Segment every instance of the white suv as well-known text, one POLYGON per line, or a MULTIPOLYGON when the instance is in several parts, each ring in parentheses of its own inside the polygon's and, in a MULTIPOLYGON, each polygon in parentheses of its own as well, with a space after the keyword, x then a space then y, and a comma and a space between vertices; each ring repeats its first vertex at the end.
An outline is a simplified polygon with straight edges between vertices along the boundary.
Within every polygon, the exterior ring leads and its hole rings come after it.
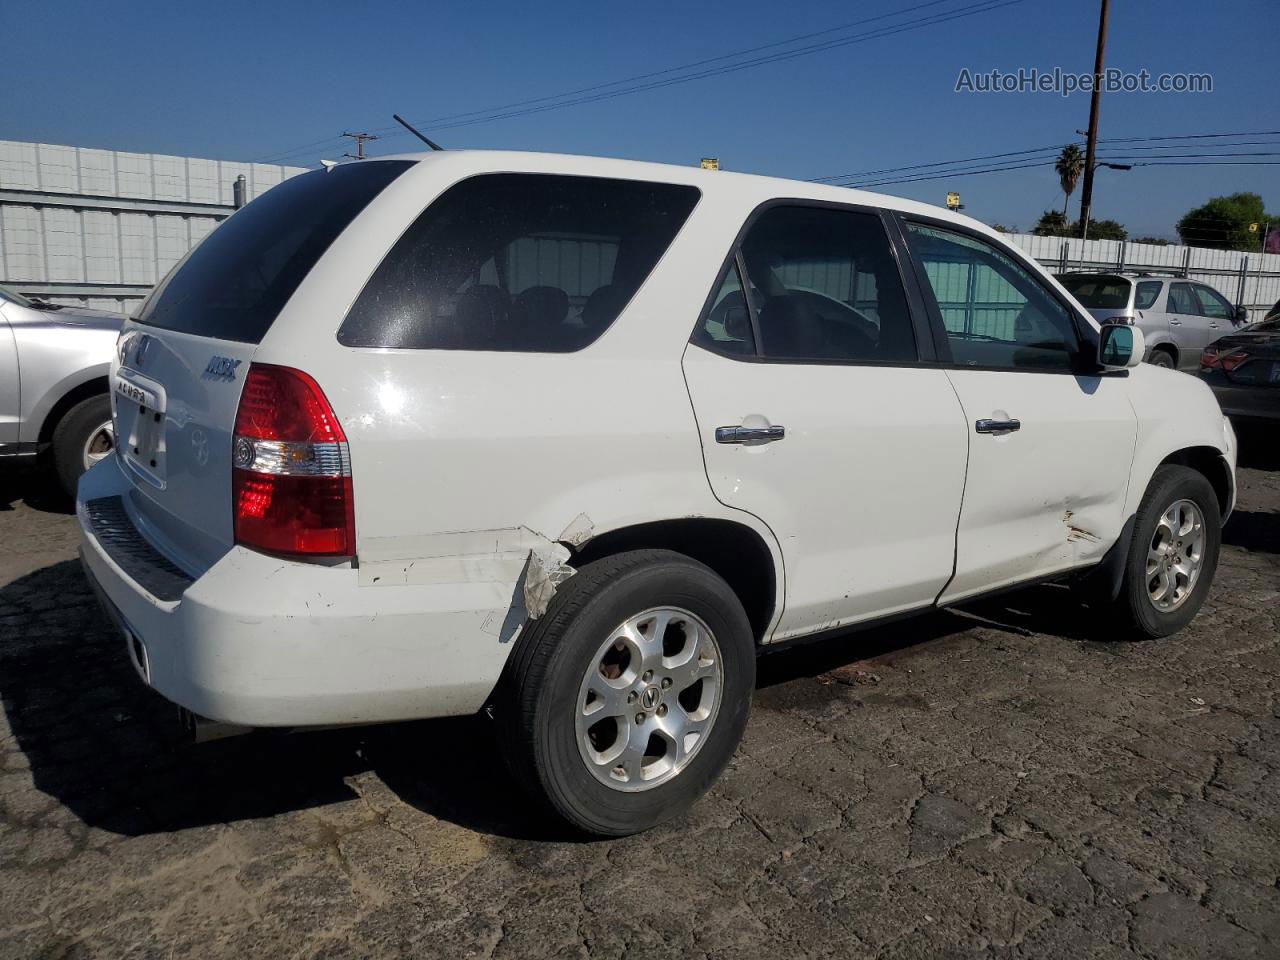
POLYGON ((678 813, 711 784, 745 729, 760 646, 876 622, 1032 582, 1076 577, 1106 616, 1099 628, 1164 636, 1188 623, 1202 603, 1215 571, 1221 523, 1234 503, 1235 437, 1206 385, 1167 370, 1141 365, 1142 332, 1129 325, 1098 327, 1045 272, 979 223, 915 202, 811 184, 624 161, 501 152, 445 152, 361 162, 294 177, 237 212, 176 267, 122 333, 112 374, 117 453, 84 475, 78 496, 84 559, 144 681, 195 715, 254 728, 354 724, 494 711, 507 759, 521 781, 572 824, 599 835, 633 833, 678 813))

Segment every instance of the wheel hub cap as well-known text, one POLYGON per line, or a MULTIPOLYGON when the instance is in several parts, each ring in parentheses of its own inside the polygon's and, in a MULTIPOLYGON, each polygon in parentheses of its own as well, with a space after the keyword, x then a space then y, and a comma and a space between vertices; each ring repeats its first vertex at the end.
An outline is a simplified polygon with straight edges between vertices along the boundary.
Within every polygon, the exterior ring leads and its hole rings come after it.
POLYGON ((1180 607, 1193 592, 1203 567, 1205 539, 1203 514, 1198 506, 1191 500, 1179 500, 1168 507, 1160 516, 1150 542, 1145 566, 1149 601, 1159 612, 1168 613, 1180 607))
POLYGON ((115 445, 114 431, 112 422, 108 420, 91 432, 85 443, 82 453, 83 469, 88 469, 111 453, 115 445))
POLYGON ((575 734, 582 759, 596 780, 624 793, 647 790, 666 782, 687 766, 705 742, 718 713, 723 674, 719 646, 708 626, 687 610, 672 607, 649 608, 619 624, 601 644, 587 667, 575 707, 575 734))

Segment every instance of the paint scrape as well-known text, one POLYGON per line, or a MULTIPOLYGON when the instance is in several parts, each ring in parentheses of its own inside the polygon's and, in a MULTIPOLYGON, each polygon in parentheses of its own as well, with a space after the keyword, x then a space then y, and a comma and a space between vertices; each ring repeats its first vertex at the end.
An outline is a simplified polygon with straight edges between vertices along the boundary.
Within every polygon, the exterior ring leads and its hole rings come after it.
POLYGON ((522 578, 522 589, 525 609, 530 619, 537 619, 545 613, 559 585, 571 577, 577 571, 566 563, 570 556, 570 550, 559 542, 546 547, 531 549, 522 578))

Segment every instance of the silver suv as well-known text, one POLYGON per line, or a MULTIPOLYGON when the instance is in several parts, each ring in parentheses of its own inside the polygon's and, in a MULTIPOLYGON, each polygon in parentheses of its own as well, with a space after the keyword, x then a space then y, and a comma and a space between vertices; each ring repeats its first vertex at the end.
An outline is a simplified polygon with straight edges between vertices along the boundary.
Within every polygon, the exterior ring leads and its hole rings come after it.
POLYGON ((124 314, 61 305, 30 298, 0 286, 0 462, 15 463, 35 459, 38 454, 49 454, 63 490, 74 497, 79 474, 112 451, 114 443, 108 387, 108 370, 121 324, 126 319, 124 314))
POLYGON ((1143 332, 1147 348, 1146 361, 1157 365, 1195 372, 1202 352, 1208 344, 1248 321, 1245 307, 1235 307, 1221 294, 1208 285, 1177 276, 1138 272, 1101 273, 1097 272, 1059 274, 1057 279, 1100 323, 1117 322, 1136 324, 1143 332))

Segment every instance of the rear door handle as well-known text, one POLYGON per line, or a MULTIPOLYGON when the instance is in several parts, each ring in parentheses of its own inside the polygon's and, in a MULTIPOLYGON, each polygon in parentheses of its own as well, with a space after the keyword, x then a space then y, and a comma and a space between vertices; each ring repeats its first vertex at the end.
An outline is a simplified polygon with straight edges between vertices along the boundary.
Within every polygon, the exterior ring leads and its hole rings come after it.
POLYGON ((1020 420, 1014 419, 999 420, 995 419, 980 419, 975 422, 975 429, 977 433, 990 434, 1018 431, 1021 426, 1020 420))
POLYGON ((1170 318, 1168 322, 1172 326, 1180 326, 1182 323, 1182 321, 1175 318, 1170 318))
POLYGON ((753 442, 771 442, 783 439, 785 435, 785 427, 778 425, 773 425, 766 427, 748 427, 740 426, 724 426, 715 428, 715 438, 717 443, 734 444, 753 442))

